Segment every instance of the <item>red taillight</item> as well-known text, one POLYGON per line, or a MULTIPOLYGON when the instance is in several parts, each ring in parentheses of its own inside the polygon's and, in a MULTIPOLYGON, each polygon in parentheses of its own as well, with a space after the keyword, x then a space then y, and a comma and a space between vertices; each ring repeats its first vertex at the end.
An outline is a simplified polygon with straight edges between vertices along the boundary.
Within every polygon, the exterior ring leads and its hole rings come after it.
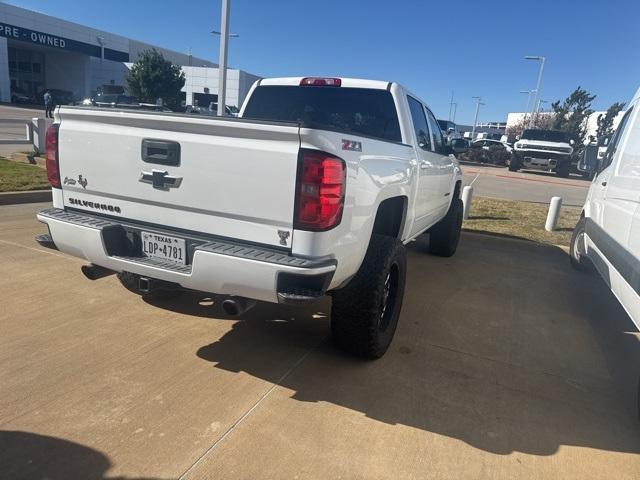
POLYGON ((46 150, 46 168, 49 182, 52 187, 61 188, 61 182, 59 168, 58 139, 59 124, 53 124, 47 129, 45 142, 46 150))
POLYGON ((297 185, 297 201, 294 228, 305 230, 318 231, 328 230, 338 225, 341 219, 344 201, 345 187, 345 165, 343 160, 320 151, 308 150, 303 150, 297 185))
POLYGON ((341 87, 341 78, 311 77, 301 79, 300 86, 326 86, 341 87))

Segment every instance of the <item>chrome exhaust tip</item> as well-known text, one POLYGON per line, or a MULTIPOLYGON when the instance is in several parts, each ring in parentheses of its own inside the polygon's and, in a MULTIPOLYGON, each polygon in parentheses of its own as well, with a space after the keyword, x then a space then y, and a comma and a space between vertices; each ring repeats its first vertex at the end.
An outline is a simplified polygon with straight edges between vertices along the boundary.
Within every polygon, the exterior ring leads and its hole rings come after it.
POLYGON ((256 302, 253 300, 241 297, 234 297, 226 299, 222 302, 222 308, 225 313, 230 316, 235 317, 239 316, 243 314, 255 306, 256 302))

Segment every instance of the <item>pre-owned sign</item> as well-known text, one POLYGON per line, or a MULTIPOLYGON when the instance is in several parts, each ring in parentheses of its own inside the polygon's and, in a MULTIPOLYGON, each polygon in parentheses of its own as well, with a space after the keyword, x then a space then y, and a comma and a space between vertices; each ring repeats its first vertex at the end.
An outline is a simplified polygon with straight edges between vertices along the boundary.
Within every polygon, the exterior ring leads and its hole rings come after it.
MULTIPOLYGON (((3 23, 0 23, 0 36, 2 37, 69 51, 73 51, 83 53, 87 55, 100 58, 101 56, 101 47, 99 46, 28 29, 3 23)), ((128 61, 129 57, 128 53, 105 48, 104 51, 105 59, 117 61, 128 61)))
POLYGON ((13 26, 4 24, 0 24, 0 34, 6 37, 29 41, 34 43, 61 48, 66 48, 66 43, 65 39, 51 35, 23 29, 13 26))

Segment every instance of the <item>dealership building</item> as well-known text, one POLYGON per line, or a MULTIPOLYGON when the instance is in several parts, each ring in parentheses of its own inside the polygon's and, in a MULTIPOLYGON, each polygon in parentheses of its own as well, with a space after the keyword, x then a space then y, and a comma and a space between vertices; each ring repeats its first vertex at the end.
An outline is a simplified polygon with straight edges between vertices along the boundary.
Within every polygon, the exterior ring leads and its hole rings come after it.
MULTIPOLYGON (((99 91, 117 91, 119 86, 124 86, 124 80, 129 68, 145 50, 153 48, 160 52, 168 60, 182 67, 187 80, 183 89, 185 104, 208 106, 210 102, 217 102, 218 84, 218 65, 210 61, 99 30, 0 2, 0 102, 10 102, 17 92, 35 99, 40 98, 43 91, 49 89, 68 91, 78 100, 94 95, 99 91)), ((259 77, 237 69, 227 69, 227 105, 240 106, 251 86, 259 77)))

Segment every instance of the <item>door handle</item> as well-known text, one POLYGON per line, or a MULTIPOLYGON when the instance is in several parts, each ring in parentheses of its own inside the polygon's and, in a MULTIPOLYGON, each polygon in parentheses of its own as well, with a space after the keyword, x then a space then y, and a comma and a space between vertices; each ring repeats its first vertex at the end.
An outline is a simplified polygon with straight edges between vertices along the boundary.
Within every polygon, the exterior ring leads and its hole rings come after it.
POLYGON ((607 186, 607 181, 602 181, 601 184, 603 186, 607 186))
POLYGON ((429 162, 425 161, 422 161, 420 164, 420 168, 422 169, 426 169, 430 167, 430 166, 429 162))

